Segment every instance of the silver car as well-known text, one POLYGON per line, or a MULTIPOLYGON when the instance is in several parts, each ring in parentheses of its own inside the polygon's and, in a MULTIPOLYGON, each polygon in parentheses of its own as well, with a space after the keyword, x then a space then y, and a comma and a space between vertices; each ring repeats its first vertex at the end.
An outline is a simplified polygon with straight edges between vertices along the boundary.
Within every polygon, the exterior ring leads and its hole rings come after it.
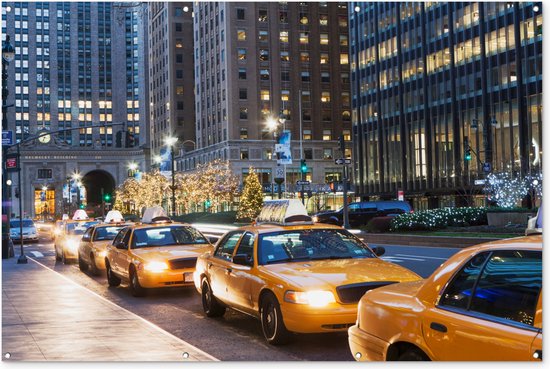
POLYGON ((28 240, 38 242, 39 238, 37 229, 32 219, 23 219, 22 221, 19 219, 12 219, 10 222, 10 236, 14 242, 21 239, 21 221, 22 223, 22 230, 23 240, 28 240))

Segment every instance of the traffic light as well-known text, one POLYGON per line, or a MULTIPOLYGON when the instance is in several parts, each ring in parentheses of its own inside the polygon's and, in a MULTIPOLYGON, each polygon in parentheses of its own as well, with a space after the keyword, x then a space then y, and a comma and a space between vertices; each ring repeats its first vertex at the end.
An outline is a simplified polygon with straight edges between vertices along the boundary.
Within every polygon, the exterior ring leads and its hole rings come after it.
POLYGON ((85 204, 80 204, 79 208, 81 209, 85 209, 85 204))
POLYGON ((307 160, 303 159, 302 158, 301 163, 300 169, 301 173, 307 173, 307 166, 306 161, 307 160))
POLYGON ((108 194, 104 194, 104 201, 106 202, 110 202, 111 198, 111 194, 107 193, 108 194))
POLYGON ((341 153, 342 151, 342 155, 346 154, 345 153, 345 139, 344 135, 340 135, 339 139, 340 149, 341 153))
POLYGON ((134 132, 127 131, 126 134, 126 139, 125 146, 128 148, 134 147, 135 143, 135 137, 133 133, 134 132))
POLYGON ((116 147, 118 148, 122 148, 122 131, 118 131, 116 134, 116 147))
POLYGON ((470 148, 468 137, 464 137, 464 160, 466 161, 470 161, 471 159, 471 146, 470 148))

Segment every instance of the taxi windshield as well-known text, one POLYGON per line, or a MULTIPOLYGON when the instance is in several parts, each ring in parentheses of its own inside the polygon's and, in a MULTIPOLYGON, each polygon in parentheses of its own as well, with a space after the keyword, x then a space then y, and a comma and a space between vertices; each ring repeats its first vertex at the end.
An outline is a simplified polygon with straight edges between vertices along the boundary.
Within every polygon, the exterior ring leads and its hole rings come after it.
POLYGON ((155 227, 135 230, 133 235, 132 248, 154 247, 165 246, 200 244, 208 244, 208 241, 194 228, 187 226, 169 226, 165 227, 155 227))
MULTIPOLYGON (((21 221, 19 220, 14 220, 10 221, 10 227, 13 228, 19 228, 21 225, 21 221)), ((22 226, 25 227, 33 227, 34 225, 33 221, 31 220, 23 220, 22 222, 22 226)))
POLYGON ((87 229, 91 226, 97 224, 98 224, 98 221, 94 222, 88 221, 90 222, 86 222, 70 223, 66 224, 66 230, 67 234, 72 235, 80 235, 84 234, 87 229))
POLYGON ((115 226, 97 227, 93 239, 93 241, 109 240, 113 240, 118 233, 120 229, 121 229, 126 225, 121 225, 119 226, 115 226))
POLYGON ((356 258, 372 258, 376 257, 372 251, 351 234, 344 230, 332 229, 306 229, 302 230, 297 230, 276 232, 260 235, 258 247, 259 264, 263 265, 265 264, 298 261, 309 260, 343 259, 356 258))

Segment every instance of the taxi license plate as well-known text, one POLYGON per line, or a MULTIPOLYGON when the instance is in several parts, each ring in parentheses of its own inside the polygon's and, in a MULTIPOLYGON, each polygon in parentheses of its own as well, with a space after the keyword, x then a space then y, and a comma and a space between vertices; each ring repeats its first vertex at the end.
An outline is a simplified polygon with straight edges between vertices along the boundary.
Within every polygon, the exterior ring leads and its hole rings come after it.
POLYGON ((191 272, 185 272, 184 275, 184 282, 193 282, 193 273, 191 272))

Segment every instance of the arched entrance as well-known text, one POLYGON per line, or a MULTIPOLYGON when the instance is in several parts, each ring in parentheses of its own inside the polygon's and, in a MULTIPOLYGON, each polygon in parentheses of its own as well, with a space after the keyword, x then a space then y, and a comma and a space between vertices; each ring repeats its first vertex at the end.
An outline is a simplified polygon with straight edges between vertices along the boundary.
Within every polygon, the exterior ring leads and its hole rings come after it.
POLYGON ((97 216, 101 215, 102 196, 106 194, 113 196, 115 188, 115 180, 111 174, 103 170, 93 170, 84 175, 81 181, 86 190, 86 208, 89 210, 95 210, 97 216))

